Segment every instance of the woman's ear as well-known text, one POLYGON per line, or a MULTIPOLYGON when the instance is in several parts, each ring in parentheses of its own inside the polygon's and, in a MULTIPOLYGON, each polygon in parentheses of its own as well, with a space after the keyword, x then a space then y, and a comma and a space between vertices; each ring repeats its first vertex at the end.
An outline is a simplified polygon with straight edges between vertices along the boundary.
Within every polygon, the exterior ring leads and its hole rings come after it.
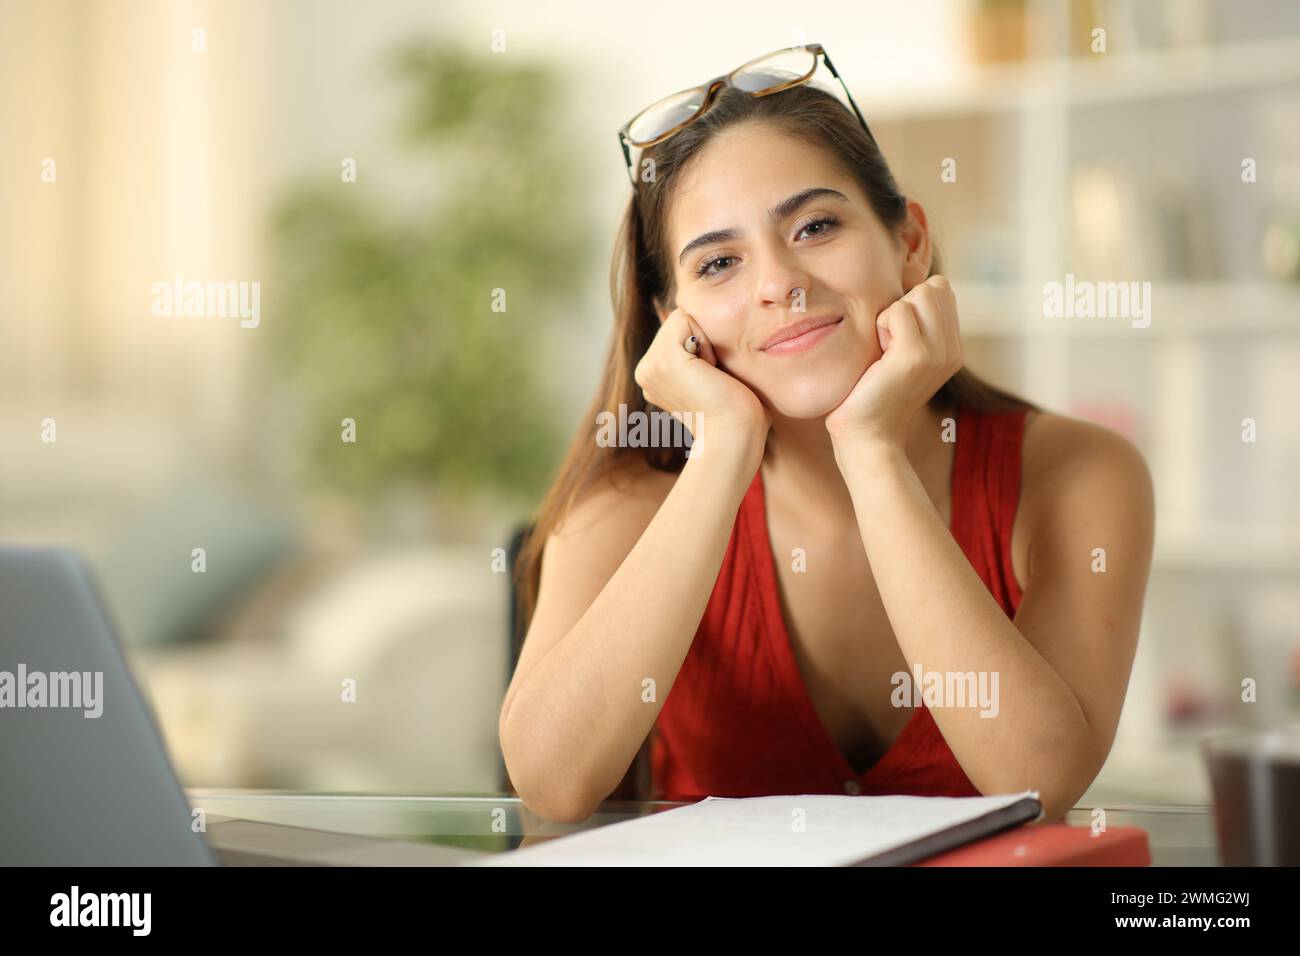
POLYGON ((907 217, 898 234, 903 246, 904 257, 902 263, 901 279, 904 292, 910 291, 913 287, 923 282, 930 274, 932 251, 925 212, 922 205, 912 200, 907 200, 907 217))

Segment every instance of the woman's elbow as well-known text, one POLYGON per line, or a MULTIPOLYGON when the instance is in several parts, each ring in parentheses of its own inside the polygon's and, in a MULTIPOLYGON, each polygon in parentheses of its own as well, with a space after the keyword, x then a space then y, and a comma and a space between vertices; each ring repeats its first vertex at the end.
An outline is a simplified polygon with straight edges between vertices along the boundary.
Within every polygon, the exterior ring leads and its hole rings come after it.
POLYGON ((538 786, 516 786, 516 791, 524 807, 547 822, 558 824, 577 824, 589 820, 600 801, 594 801, 578 790, 558 785, 552 780, 545 780, 538 786))
POLYGON ((600 801, 591 797, 589 789, 578 780, 565 779, 567 775, 554 773, 544 762, 541 766, 529 766, 529 761, 522 757, 507 722, 503 720, 499 727, 499 741, 507 773, 515 792, 525 807, 546 821, 561 824, 581 823, 591 817, 600 801))

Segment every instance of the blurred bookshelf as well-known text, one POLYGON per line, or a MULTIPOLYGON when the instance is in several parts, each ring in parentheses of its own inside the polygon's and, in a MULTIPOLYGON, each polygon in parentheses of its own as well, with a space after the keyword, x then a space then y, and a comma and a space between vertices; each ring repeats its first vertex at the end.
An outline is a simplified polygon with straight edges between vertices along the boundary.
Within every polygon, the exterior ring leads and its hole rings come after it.
POLYGON ((1086 799, 1202 803, 1209 798, 1197 744, 1203 734, 1220 726, 1293 722, 1300 716, 1300 428, 1293 406, 1300 366, 1300 6, 1263 2, 988 2, 970 4, 971 62, 962 82, 920 86, 906 95, 852 90, 905 190, 924 205, 957 300, 969 366, 1054 411, 1099 422, 1127 436, 1144 452, 1156 483, 1157 547, 1137 655, 1116 746, 1086 799), (1146 327, 1127 317, 1062 318, 1045 315, 1044 284, 1068 277, 1095 282, 1150 282, 1146 327), (1257 701, 1242 703, 1242 680, 1256 681, 1257 701), (1092 50, 1098 26, 1106 31, 1106 51, 1092 50), (1254 421, 1255 441, 1244 440, 1246 418, 1254 421))

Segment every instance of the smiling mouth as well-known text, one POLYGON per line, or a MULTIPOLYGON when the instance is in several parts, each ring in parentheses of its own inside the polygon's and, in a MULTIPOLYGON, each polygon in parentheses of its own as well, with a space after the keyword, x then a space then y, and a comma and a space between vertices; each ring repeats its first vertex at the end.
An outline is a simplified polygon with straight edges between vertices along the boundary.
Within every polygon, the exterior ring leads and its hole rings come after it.
POLYGON ((801 352, 813 347, 833 334, 843 321, 843 315, 828 319, 815 319, 796 324, 780 332, 759 349, 767 354, 783 355, 801 352))

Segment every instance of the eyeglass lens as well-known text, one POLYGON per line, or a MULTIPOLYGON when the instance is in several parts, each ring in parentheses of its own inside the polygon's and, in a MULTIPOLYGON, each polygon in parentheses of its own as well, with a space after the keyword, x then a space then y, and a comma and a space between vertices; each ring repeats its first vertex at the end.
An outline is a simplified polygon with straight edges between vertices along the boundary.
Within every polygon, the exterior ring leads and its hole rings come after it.
MULTIPOLYGON (((780 51, 746 65, 732 76, 732 83, 745 92, 758 93, 775 88, 810 74, 814 68, 816 55, 808 50, 780 51)), ((628 135, 634 146, 647 143, 691 119, 699 110, 706 94, 706 89, 698 87, 665 98, 640 113, 629 127, 628 135)))

